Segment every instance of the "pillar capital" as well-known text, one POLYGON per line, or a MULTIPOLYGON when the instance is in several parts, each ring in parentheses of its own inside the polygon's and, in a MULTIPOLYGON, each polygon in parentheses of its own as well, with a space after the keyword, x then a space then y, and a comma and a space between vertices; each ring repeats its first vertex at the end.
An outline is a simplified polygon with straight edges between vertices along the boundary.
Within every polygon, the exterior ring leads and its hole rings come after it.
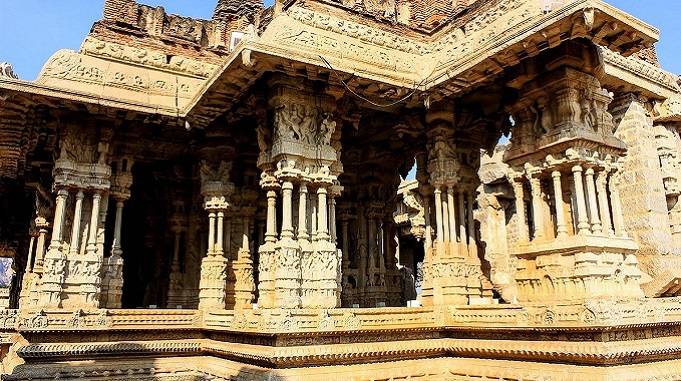
POLYGON ((204 210, 211 212, 226 211, 230 205, 226 197, 222 196, 210 196, 204 198, 204 210))

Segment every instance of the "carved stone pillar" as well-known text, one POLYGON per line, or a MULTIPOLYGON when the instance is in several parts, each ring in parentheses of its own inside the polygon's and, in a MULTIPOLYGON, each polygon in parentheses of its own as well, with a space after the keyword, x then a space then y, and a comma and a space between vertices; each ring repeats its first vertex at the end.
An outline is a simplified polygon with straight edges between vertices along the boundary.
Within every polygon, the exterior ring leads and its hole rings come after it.
POLYGON ((336 195, 332 192, 328 201, 328 207, 329 229, 329 233, 331 237, 331 241, 335 243, 337 242, 336 214, 336 195))
POLYGON ((65 207, 69 192, 65 189, 59 189, 57 193, 55 208, 53 228, 51 241, 43 262, 43 267, 42 282, 39 300, 39 305, 47 307, 60 307, 61 299, 62 286, 65 280, 66 262, 65 256, 61 249, 62 243, 62 232, 65 214, 65 207))
POLYGON ((431 213, 431 209, 430 205, 431 199, 430 197, 425 197, 424 195, 423 199, 424 213, 425 226, 424 247, 424 252, 427 257, 433 246, 432 239, 432 228, 431 213))
POLYGON ((532 214, 534 225, 534 240, 541 240, 545 237, 543 217, 542 199, 541 180, 537 177, 533 176, 529 178, 530 184, 531 193, 532 201, 532 214))
MULTIPOLYGON (((225 214, 223 210, 218 210, 216 214, 217 220, 216 230, 215 251, 216 255, 225 256, 224 247, 224 220, 225 214)), ((229 260, 229 251, 226 256, 229 260)))
POLYGON ((282 188, 282 220, 281 235, 281 239, 288 238, 293 238, 292 211, 292 204, 293 184, 287 181, 283 183, 282 188))
POLYGON ((317 191, 318 199, 318 240, 329 240, 329 229, 327 213, 328 213, 327 196, 327 190, 323 187, 319 187, 317 191))
POLYGON ((216 213, 211 210, 208 214, 208 225, 209 229, 208 234, 207 255, 212 255, 216 253, 215 246, 215 225, 216 213))
POLYGON ((515 206, 517 218, 518 239, 520 243, 525 243, 529 241, 528 223, 525 211, 525 203, 524 199, 525 195, 523 182, 520 180, 515 180, 517 181, 512 181, 511 185, 512 185, 515 197, 515 206))
POLYGON ((476 258, 478 254, 478 251, 475 233, 474 206, 474 199, 473 192, 469 192, 467 195, 467 211, 468 221, 467 225, 468 247, 468 252, 469 258, 476 258))
POLYGON ((577 204, 578 233, 583 235, 589 233, 589 225, 587 213, 587 209, 583 185, 583 176, 582 178, 583 169, 581 165, 575 165, 572 169, 574 180, 575 195, 577 204))
POLYGON ((102 284, 102 306, 109 308, 122 308, 123 274, 124 262, 122 244, 122 232, 123 214, 125 202, 130 198, 130 188, 133 181, 132 172, 133 160, 129 157, 123 157, 113 165, 116 167, 115 175, 112 179, 111 191, 112 199, 115 200, 115 214, 114 237, 111 249, 111 255, 104 260, 104 272, 102 284))
POLYGON ((327 195, 334 188, 343 189, 338 184, 338 176, 343 168, 339 162, 340 144, 340 131, 336 132, 336 123, 334 115, 335 99, 328 94, 301 91, 301 84, 293 84, 291 78, 275 75, 268 82, 268 100, 273 124, 258 126, 258 140, 260 151, 258 165, 268 182, 282 189, 281 234, 274 244, 274 252, 269 264, 273 273, 274 289, 273 303, 263 307, 295 308, 304 307, 332 308, 339 304, 341 261, 335 243, 335 232, 329 235, 329 229, 335 226, 333 218, 329 219, 330 205, 327 195), (302 190, 298 198, 298 230, 296 235, 293 217, 293 189, 299 185, 302 190), (309 188, 316 190, 316 195, 307 193, 309 188), (310 223, 309 237, 307 227, 310 223), (305 200, 306 194, 311 198, 305 200))
POLYGON ((251 309, 255 294, 255 288, 253 262, 250 246, 251 222, 253 218, 254 210, 244 210, 241 218, 242 228, 241 226, 242 236, 241 245, 238 251, 238 255, 237 259, 232 265, 235 276, 235 300, 234 309, 251 309))
POLYGON ((199 309, 224 309, 226 305, 226 297, 227 277, 229 260, 225 254, 223 248, 224 216, 230 206, 229 200, 234 189, 234 185, 230 181, 231 163, 223 161, 216 163, 210 163, 203 161, 201 165, 201 192, 204 197, 204 208, 208 214, 208 237, 207 254, 201 261, 201 273, 199 285, 199 309))
POLYGON ((83 200, 85 196, 82 190, 77 192, 76 198, 75 207, 72 225, 72 231, 70 245, 70 255, 77 255, 79 252, 80 231, 80 227, 82 215, 82 208, 83 200))
POLYGON ((111 252, 111 256, 107 260, 106 272, 104 278, 103 284, 107 284, 106 291, 106 308, 121 308, 121 303, 123 283, 123 252, 121 244, 122 236, 122 222, 124 206, 124 201, 120 199, 116 201, 114 236, 111 252))
POLYGON ((275 296, 274 274, 275 266, 275 244, 277 240, 276 221, 276 215, 277 193, 273 190, 267 190, 267 216, 265 237, 264 242, 259 249, 259 281, 258 288, 259 294, 258 305, 264 308, 273 308, 275 296))
POLYGON ((443 250, 447 251, 447 248, 451 246, 452 242, 456 240, 456 233, 452 237, 451 233, 450 218, 455 220, 457 219, 450 215, 450 207, 448 203, 448 198, 445 190, 445 196, 441 203, 442 213, 442 223, 443 237, 442 242, 446 244, 443 246, 443 250))
POLYGON ((284 181, 282 187, 282 218, 280 238, 276 246, 277 251, 274 277, 275 299, 275 307, 282 308, 299 308, 301 305, 301 262, 300 247, 294 236, 292 221, 292 206, 293 184, 289 181, 284 181))
POLYGON ((302 240, 307 241, 309 238, 307 227, 307 217, 308 213, 307 206, 308 191, 306 183, 302 183, 299 188, 299 211, 298 215, 299 219, 298 224, 298 233, 297 237, 299 241, 302 240))
POLYGON ((23 275, 19 298, 19 308, 26 308, 35 305, 35 300, 31 300, 31 294, 36 292, 39 285, 37 281, 39 280, 39 276, 33 272, 35 254, 35 244, 37 239, 38 233, 35 229, 30 229, 30 235, 31 235, 27 260, 25 270, 23 275))
POLYGON ((311 278, 316 280, 316 289, 310 291, 314 297, 310 298, 308 303, 303 302, 303 307, 324 308, 334 308, 338 306, 340 301, 341 267, 341 257, 342 253, 336 248, 336 242, 329 233, 331 222, 336 216, 329 218, 327 213, 331 208, 329 204, 333 202, 333 196, 330 200, 327 196, 327 188, 331 185, 322 183, 317 191, 318 199, 317 211, 318 213, 318 230, 317 239, 314 243, 315 248, 315 252, 311 262, 307 262, 302 274, 303 281, 311 278))
POLYGON ((595 173, 593 168, 588 168, 585 173, 585 178, 588 197, 588 202, 590 215, 590 219, 591 227, 593 234, 601 235, 603 233, 603 229, 601 224, 601 220, 599 216, 599 211, 594 178, 595 173))
POLYGON ((458 224, 460 241, 459 242, 459 249, 458 256, 464 258, 468 256, 467 237, 466 225, 465 208, 465 193, 461 189, 458 194, 458 224))
POLYGON ((202 260, 199 296, 199 309, 224 309, 226 306, 226 293, 227 281, 228 261, 221 249, 218 251, 219 246, 216 241, 215 230, 222 232, 221 228, 216 229, 215 225, 218 213, 224 213, 228 206, 224 199, 213 199, 206 202, 205 208, 208 210, 209 220, 209 238, 207 254, 202 260))
POLYGON ((567 236, 567 225, 565 216, 565 212, 563 202, 563 198, 561 176, 561 171, 552 171, 553 186, 555 203, 556 220, 557 232, 557 238, 563 238, 567 236))
POLYGON ((312 240, 317 240, 318 229, 317 224, 318 226, 317 198, 313 194, 309 194, 309 202, 310 206, 309 211, 309 216, 311 232, 311 236, 312 240))
POLYGON ((99 213, 101 198, 101 193, 95 192, 92 196, 92 205, 90 223, 88 230, 88 239, 87 243, 86 254, 91 255, 96 255, 97 246, 97 227, 99 223, 99 213))
POLYGON ((600 214, 602 221, 603 232, 609 236, 614 236, 614 231, 610 213, 610 209, 609 198, 607 190, 607 184, 608 180, 609 170, 605 169, 605 170, 600 171, 596 180, 596 186, 598 195, 598 199, 600 214))
POLYGON ((43 273, 43 264, 45 253, 45 245, 47 240, 47 236, 49 224, 46 219, 40 216, 35 219, 36 228, 38 229, 38 236, 35 251, 35 257, 33 269, 33 272, 38 273, 43 273))
POLYGON ((457 241, 462 239, 461 236, 457 237, 458 234, 457 229, 457 223, 456 208, 454 188, 450 185, 447 189, 447 201, 449 221, 448 220, 449 229, 449 233, 451 244, 451 250, 455 250, 455 246, 457 241))
POLYGON ((619 179, 615 176, 611 175, 609 187, 610 191, 614 230, 617 237, 625 237, 627 236, 626 232, 624 228, 624 221, 623 212, 621 204, 621 199, 619 193, 619 186, 618 188, 619 179))
POLYGON ((434 191, 435 200, 436 220, 436 239, 439 243, 444 241, 443 221, 442 194, 440 187, 436 187, 434 191))
MULTIPOLYGON (((594 178, 597 169, 613 167, 626 154, 626 146, 613 135, 614 127, 613 119, 607 110, 613 96, 602 87, 592 70, 598 58, 589 47, 574 41, 537 57, 535 64, 551 68, 519 86, 519 102, 511 107, 514 119, 523 123, 530 133, 518 142, 515 132, 511 139, 513 149, 505 152, 504 159, 514 170, 514 180, 518 178, 518 173, 529 168, 538 168, 552 173, 556 211, 556 237, 546 236, 544 240, 509 247, 511 256, 517 258, 515 276, 519 302, 541 303, 547 305, 568 301, 580 302, 586 299, 606 297, 639 297, 642 293, 638 283, 640 278, 635 255, 637 247, 634 241, 625 237, 621 227, 622 238, 604 235, 602 222, 607 225, 608 197, 605 187, 606 181, 599 176, 598 195, 594 178), (571 213, 575 233, 571 234, 564 215, 561 176, 571 170, 571 213), (569 53, 578 48, 584 53, 577 63, 569 53)), ((619 206, 611 189, 611 201, 614 220, 619 206)), ((537 187, 536 180, 532 184, 534 202, 537 187)))
MULTIPOLYGON (((90 221, 88 228, 88 236, 86 250, 84 258, 80 261, 74 258, 69 259, 74 260, 81 264, 81 272, 74 271, 72 275, 79 276, 80 292, 82 299, 82 304, 92 307, 99 307, 99 301, 102 280, 100 276, 103 262, 103 253, 98 252, 97 234, 99 225, 100 211, 102 196, 99 192, 92 193, 92 201, 90 221)), ((77 265, 72 266, 75 269, 77 265)))

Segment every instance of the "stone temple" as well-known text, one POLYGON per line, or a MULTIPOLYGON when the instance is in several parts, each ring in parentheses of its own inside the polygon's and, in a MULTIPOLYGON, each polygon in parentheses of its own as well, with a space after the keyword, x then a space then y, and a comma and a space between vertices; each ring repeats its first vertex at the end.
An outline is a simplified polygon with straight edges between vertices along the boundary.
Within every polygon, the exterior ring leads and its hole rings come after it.
POLYGON ((0 291, 0 352, 2 380, 555 380, 681 380, 681 93, 679 77, 660 68, 655 49, 659 31, 600 0, 279 0, 269 8, 259 0, 219 0, 211 20, 189 19, 129 0, 105 0, 102 19, 94 24, 78 51, 56 51, 33 83, 18 79, 9 64, 0 65, 0 256, 13 258, 16 275, 10 289, 0 291))

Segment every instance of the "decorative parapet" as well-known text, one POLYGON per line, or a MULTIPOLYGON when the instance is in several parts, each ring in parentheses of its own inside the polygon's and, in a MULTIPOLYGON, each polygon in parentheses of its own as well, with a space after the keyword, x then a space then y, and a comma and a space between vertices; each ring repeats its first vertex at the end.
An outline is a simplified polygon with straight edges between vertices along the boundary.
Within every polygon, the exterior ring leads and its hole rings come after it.
MULTIPOLYGON (((168 69, 161 70, 160 68, 135 66, 122 62, 113 61, 110 57, 80 54, 69 50, 60 50, 51 57, 45 65, 36 81, 38 85, 47 86, 69 90, 77 94, 89 94, 93 96, 100 96, 134 105, 145 104, 153 104, 159 107, 170 107, 176 109, 185 105, 199 90, 204 81, 202 77, 194 75, 178 74, 168 69)), ((109 52, 113 51, 116 47, 111 47, 102 49, 109 52)), ((152 55, 149 62, 156 62, 152 55)))
POLYGON ((12 78, 13 79, 18 79, 18 77, 15 73, 11 64, 6 62, 0 62, 0 77, 12 78))
POLYGON ((627 83, 633 89, 641 89, 648 95, 655 98, 666 98, 669 96, 675 95, 681 91, 678 82, 678 76, 664 70, 659 67, 635 57, 626 57, 603 46, 599 46, 598 50, 604 65, 604 70, 605 76, 604 85, 608 86, 611 85, 621 88, 623 82, 627 83))
POLYGON ((193 76, 206 79, 214 72, 219 66, 185 57, 169 55, 165 52, 114 43, 100 40, 95 37, 88 36, 83 43, 80 49, 80 53, 90 56, 119 61, 126 63, 131 63, 184 75, 193 76))

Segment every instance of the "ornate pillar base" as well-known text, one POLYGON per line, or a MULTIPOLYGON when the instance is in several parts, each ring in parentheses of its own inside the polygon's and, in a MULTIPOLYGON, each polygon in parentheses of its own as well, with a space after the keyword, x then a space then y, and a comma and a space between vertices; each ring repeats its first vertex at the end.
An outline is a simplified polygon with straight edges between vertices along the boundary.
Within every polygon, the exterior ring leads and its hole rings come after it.
POLYGON ((300 308, 301 304, 301 258, 300 247, 297 242, 289 238, 283 238, 277 243, 274 256, 276 265, 274 272, 274 307, 290 309, 293 308, 300 308))
POLYGON ((44 258, 43 267, 43 275, 41 279, 42 282, 39 295, 38 306, 43 307, 55 307, 57 308, 61 306, 63 285, 66 271, 66 257, 58 246, 51 245, 44 258))
POLYGON ((226 291, 227 280, 228 260, 222 256, 214 255, 210 255, 202 259, 201 270, 201 276, 199 288, 199 304, 198 308, 203 310, 208 309, 225 309, 226 305, 225 297, 226 291))
POLYGON ((241 248, 238 253, 238 260, 232 263, 232 270, 235 276, 234 289, 234 309, 252 309, 255 296, 255 286, 253 270, 253 262, 250 258, 250 251, 241 248))
POLYGON ((122 306, 123 270, 124 260, 119 254, 114 254, 106 260, 106 273, 102 282, 102 306, 106 308, 121 308, 122 306))
POLYGON ((20 294, 19 307, 23 309, 24 308, 31 308, 37 306, 39 297, 40 283, 41 279, 38 273, 31 272, 23 275, 22 284, 20 294))
POLYGON ((326 240, 321 240, 313 243, 314 251, 307 253, 303 252, 302 280, 303 288, 302 292, 303 296, 301 301, 303 308, 335 308, 339 307, 340 292, 340 270, 342 253, 337 249, 334 243, 326 240))
POLYGON ((304 240, 299 240, 298 242, 301 248, 301 306, 312 306, 317 298, 316 291, 318 289, 319 279, 319 273, 313 270, 317 264, 318 259, 317 254, 314 249, 313 243, 306 239, 304 240))
POLYGON ((641 274, 634 253, 637 246, 632 240, 625 238, 608 238, 592 236, 570 236, 558 242, 539 244, 533 244, 518 248, 514 254, 519 258, 516 276, 518 291, 518 301, 523 302, 540 302, 573 301, 604 297, 635 298, 644 297, 640 285, 641 274))
POLYGON ((275 291, 274 272, 275 270, 276 250, 274 242, 265 242, 259 249, 259 260, 258 269, 259 275, 258 292, 259 290, 258 305, 259 308, 273 308, 274 306, 275 291))
POLYGON ((433 254, 429 263, 424 263, 424 279, 422 291, 422 302, 423 306, 444 305, 491 304, 492 298, 491 285, 482 272, 480 261, 476 258, 465 258, 457 255, 461 253, 456 249, 457 256, 447 256, 448 250, 452 245, 448 242, 436 242, 433 248, 433 254))

